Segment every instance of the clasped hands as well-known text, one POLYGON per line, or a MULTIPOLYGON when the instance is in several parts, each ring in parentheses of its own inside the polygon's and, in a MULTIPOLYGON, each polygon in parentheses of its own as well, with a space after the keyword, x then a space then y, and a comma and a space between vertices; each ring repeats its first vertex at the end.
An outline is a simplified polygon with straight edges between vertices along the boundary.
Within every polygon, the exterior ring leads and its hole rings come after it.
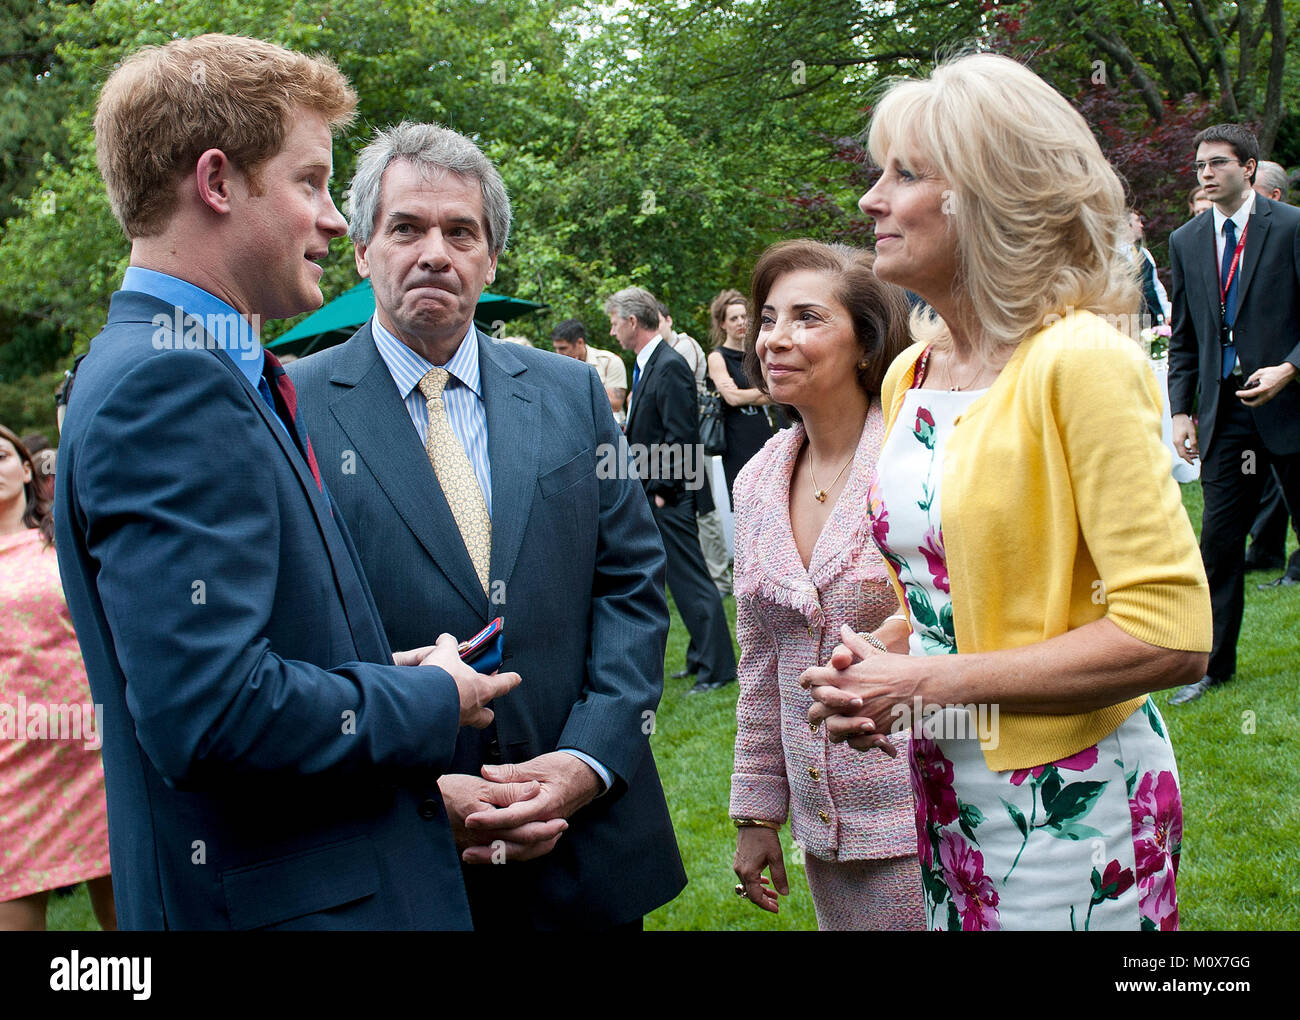
POLYGON ((841 644, 836 646, 827 665, 806 670, 799 679, 800 685, 809 691, 813 701, 807 717, 814 730, 824 723, 831 742, 845 742, 861 752, 876 748, 891 757, 896 757, 897 750, 888 737, 899 705, 909 706, 918 689, 911 675, 914 663, 905 655, 881 652, 846 625, 841 630, 841 644))
MULTIPOLYGON (((438 781, 457 845, 465 863, 488 863, 496 860, 519 861, 539 857, 552 850, 568 826, 567 819, 600 794, 604 784, 592 768, 572 754, 557 750, 520 763, 482 766, 481 775, 445 774, 438 781)), ((480 674, 460 659, 456 638, 443 633, 434 645, 393 654, 396 666, 439 666, 455 681, 460 697, 460 725, 483 729, 495 717, 488 704, 520 683, 518 673, 480 674)))

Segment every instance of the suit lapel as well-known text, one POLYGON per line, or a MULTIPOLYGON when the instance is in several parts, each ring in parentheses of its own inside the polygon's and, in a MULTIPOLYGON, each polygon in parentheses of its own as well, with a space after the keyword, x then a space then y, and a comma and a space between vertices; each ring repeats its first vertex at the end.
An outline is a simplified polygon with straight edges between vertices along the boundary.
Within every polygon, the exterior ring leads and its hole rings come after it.
POLYGON ((1254 208, 1247 227, 1247 237, 1238 271, 1240 275, 1237 297, 1237 309, 1241 309, 1260 257, 1270 225, 1270 216, 1269 199, 1256 194, 1254 201, 1254 208))
POLYGON ((239 382, 289 462, 309 503, 330 559, 331 568, 353 639, 354 646, 362 656, 373 654, 376 638, 381 649, 386 648, 386 641, 374 625, 377 615, 369 621, 355 620, 353 614, 356 608, 370 604, 353 556, 345 541, 328 502, 318 487, 305 458, 306 434, 300 420, 295 419, 293 426, 297 432, 301 446, 296 445, 287 430, 288 424, 282 422, 244 375, 222 351, 212 351, 239 382), (340 569, 343 562, 353 569, 340 569))
POLYGON ((1219 303, 1220 298, 1219 273, 1213 215, 1212 211, 1207 210, 1194 221, 1190 247, 1190 274, 1197 282, 1196 288, 1188 293, 1199 292, 1210 307, 1210 313, 1215 324, 1212 339, 1213 345, 1217 350, 1218 342, 1219 303))
MULTIPOLYGON (((387 644, 375 612, 365 621, 354 617, 358 607, 374 605, 361 581, 359 564, 352 554, 339 524, 334 519, 329 502, 318 487, 305 458, 306 436, 300 417, 293 424, 300 443, 296 444, 288 432, 289 424, 282 421, 230 357, 207 332, 201 320, 187 316, 187 322, 193 322, 208 340, 205 347, 232 376, 241 387, 289 463, 309 504, 330 561, 331 569, 358 655, 367 658, 384 658, 387 654, 387 644)), ((110 309, 109 321, 154 323, 159 313, 169 318, 174 314, 173 306, 153 296, 138 292, 118 292, 110 309)))
POLYGON ((632 400, 632 409, 628 418, 627 429, 630 433, 633 420, 637 415, 641 402, 641 398, 647 391, 647 384, 660 358, 662 349, 667 343, 661 339, 660 343, 652 353, 638 379, 637 387, 632 400))
POLYGON ((479 345, 481 386, 485 404, 493 494, 492 525, 491 578, 508 583, 518 554, 537 488, 538 465, 539 391, 521 379, 527 368, 504 344, 491 342, 476 330, 479 345))
POLYGON ((330 410, 355 451, 364 462, 404 523, 456 590, 481 615, 485 615, 487 601, 453 515, 388 368, 379 354, 368 325, 345 344, 331 376, 330 410))

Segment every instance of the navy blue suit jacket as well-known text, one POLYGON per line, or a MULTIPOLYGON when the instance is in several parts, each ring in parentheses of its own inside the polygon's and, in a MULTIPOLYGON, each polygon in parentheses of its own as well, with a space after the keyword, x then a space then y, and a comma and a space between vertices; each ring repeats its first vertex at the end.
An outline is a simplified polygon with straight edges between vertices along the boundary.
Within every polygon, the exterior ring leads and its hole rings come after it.
MULTIPOLYGON (((1198 446, 1204 458, 1213 441, 1220 391, 1221 366, 1219 273, 1212 211, 1208 210, 1170 234, 1172 302, 1168 387, 1171 414, 1198 414, 1198 446)), ((1240 265, 1236 316, 1232 334, 1245 379, 1258 368, 1288 361, 1300 368, 1300 210, 1256 194, 1240 265)), ((1293 381, 1268 403, 1249 409, 1267 449, 1278 456, 1300 453, 1300 385, 1293 381)))
MULTIPOLYGON (((460 703, 452 680, 439 668, 397 668, 346 529, 318 490, 299 447, 225 352, 209 349, 171 349, 171 306, 140 292, 114 294, 107 324, 80 365, 63 428, 55 508, 59 566, 95 700, 101 704, 112 866, 119 922, 123 928, 467 928, 469 920, 459 862, 435 782, 454 751, 460 703)), ((437 635, 430 620, 422 644, 437 635)))
POLYGON ((464 639, 497 615, 504 616, 504 668, 521 674, 522 684, 494 706, 500 759, 517 763, 563 747, 583 751, 613 772, 613 789, 578 812, 552 852, 536 860, 480 867, 485 881, 496 882, 523 922, 538 928, 609 926, 631 922, 677 895, 686 880, 648 740, 663 684, 663 653, 669 623, 663 592, 664 552, 640 484, 615 467, 622 440, 595 370, 570 358, 490 339, 475 330, 486 415, 493 497, 490 590, 485 596, 424 448, 367 324, 345 343, 289 366, 327 486, 351 530, 390 640, 401 647, 410 637, 446 630, 464 639))

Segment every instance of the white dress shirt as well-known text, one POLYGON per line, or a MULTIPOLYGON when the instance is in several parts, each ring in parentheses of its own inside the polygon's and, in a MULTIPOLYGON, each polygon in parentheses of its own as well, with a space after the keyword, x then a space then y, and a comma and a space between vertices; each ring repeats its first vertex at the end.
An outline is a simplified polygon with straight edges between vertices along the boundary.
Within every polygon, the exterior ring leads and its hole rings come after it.
MULTIPOLYGON (((1248 189, 1246 197, 1235 213, 1230 217, 1225 216, 1216 205, 1212 205, 1211 210, 1214 222, 1216 251, 1216 267, 1221 269, 1225 246, 1224 225, 1229 218, 1233 221, 1237 240, 1239 241, 1253 211, 1255 192, 1248 189)), ((1244 264, 1245 254, 1243 249, 1242 257, 1235 273, 1241 274, 1244 264)), ((1223 278, 1219 277, 1221 283, 1223 278)))

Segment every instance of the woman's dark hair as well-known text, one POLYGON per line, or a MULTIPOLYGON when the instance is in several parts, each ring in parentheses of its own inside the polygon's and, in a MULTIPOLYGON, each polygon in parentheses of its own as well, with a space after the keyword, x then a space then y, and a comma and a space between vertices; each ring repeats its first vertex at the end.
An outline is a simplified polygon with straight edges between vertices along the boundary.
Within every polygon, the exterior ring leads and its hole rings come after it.
POLYGON ((728 289, 719 293, 712 301, 710 307, 710 335, 715 349, 722 346, 726 339, 726 333, 723 327, 726 317, 726 309, 734 304, 746 305, 746 299, 740 291, 735 289, 728 289))
MULTIPOLYGON (((760 257, 752 274, 750 304, 754 311, 744 341, 744 368, 751 384, 765 393, 769 391, 755 347, 761 323, 761 311, 775 282, 787 273, 809 270, 830 276, 834 298, 849 311, 864 368, 857 368, 858 383, 867 394, 878 394, 888 366, 912 342, 908 326, 910 310, 903 288, 882 281, 873 273, 874 253, 841 244, 828 245, 807 238, 774 243, 760 257)), ((789 418, 801 420, 797 410, 787 405, 782 405, 789 418)))
POLYGON ((47 545, 53 544, 53 518, 51 512, 50 487, 27 448, 16 434, 4 426, 0 424, 0 439, 7 440, 14 448, 20 460, 27 465, 31 473, 31 480, 24 485, 26 504, 22 520, 25 527, 39 529, 47 545))

